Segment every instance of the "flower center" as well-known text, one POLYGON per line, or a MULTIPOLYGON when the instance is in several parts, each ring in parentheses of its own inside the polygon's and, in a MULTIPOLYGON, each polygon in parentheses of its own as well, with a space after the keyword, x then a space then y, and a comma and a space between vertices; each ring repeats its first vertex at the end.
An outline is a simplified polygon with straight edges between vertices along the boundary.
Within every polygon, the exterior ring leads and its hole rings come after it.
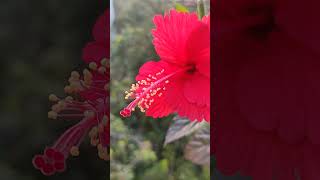
POLYGON ((196 70, 196 66, 193 64, 191 64, 187 66, 189 68, 185 71, 189 74, 193 74, 196 70))
POLYGON ((157 99, 162 97, 164 92, 166 91, 166 87, 170 82, 170 78, 171 78, 176 75, 184 72, 193 74, 195 70, 195 66, 187 66, 184 68, 182 68, 168 74, 167 75, 164 68, 160 71, 154 74, 149 74, 147 79, 141 80, 134 84, 133 83, 129 92, 128 91, 124 92, 126 93, 125 99, 131 98, 135 99, 126 107, 122 110, 120 111, 120 115, 124 117, 128 117, 131 116, 131 112, 134 111, 136 106, 138 106, 141 112, 145 112, 146 109, 150 108, 150 107, 157 99))

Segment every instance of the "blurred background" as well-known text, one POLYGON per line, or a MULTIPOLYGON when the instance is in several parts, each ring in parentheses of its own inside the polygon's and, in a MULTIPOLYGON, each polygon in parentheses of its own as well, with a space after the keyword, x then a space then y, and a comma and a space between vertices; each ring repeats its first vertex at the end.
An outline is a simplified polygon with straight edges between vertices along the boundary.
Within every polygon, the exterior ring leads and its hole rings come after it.
MULTIPOLYGON (((154 27, 152 20, 154 15, 163 13, 174 7, 175 3, 171 0, 113 0, 111 8, 111 18, 115 20, 111 23, 111 116, 111 157, 110 176, 112 180, 161 180, 165 179, 172 180, 205 180, 210 179, 210 170, 208 167, 196 165, 183 157, 184 146, 186 145, 186 139, 179 140, 164 147, 163 146, 166 134, 174 115, 165 118, 157 119, 146 117, 143 113, 136 111, 128 118, 122 119, 119 114, 120 110, 128 104, 129 102, 124 99, 124 92, 130 88, 132 83, 135 83, 135 78, 141 65, 150 60, 159 60, 152 44, 152 40, 151 31, 154 27)), ((175 1, 187 7, 191 11, 196 11, 196 0, 175 1)), ((209 11, 209 1, 205 1, 206 13, 209 11)))
POLYGON ((63 96, 63 87, 67 84, 67 80, 71 71, 84 65, 81 59, 81 51, 85 44, 92 40, 91 30, 97 18, 109 4, 106 0, 93 1, 89 0, 36 0, 28 1, 24 0, 18 1, 0 0, 0 47, 1 51, 0 56, 0 77, 1 81, 0 94, 0 180, 42 180, 46 179, 73 180, 86 180, 90 179, 101 180, 108 179, 108 164, 98 159, 96 148, 92 147, 86 141, 81 147, 81 156, 68 159, 68 171, 49 177, 45 177, 37 170, 33 168, 31 161, 34 155, 42 152, 46 145, 51 145, 73 122, 52 121, 47 118, 47 113, 50 107, 48 96, 51 92, 63 96))

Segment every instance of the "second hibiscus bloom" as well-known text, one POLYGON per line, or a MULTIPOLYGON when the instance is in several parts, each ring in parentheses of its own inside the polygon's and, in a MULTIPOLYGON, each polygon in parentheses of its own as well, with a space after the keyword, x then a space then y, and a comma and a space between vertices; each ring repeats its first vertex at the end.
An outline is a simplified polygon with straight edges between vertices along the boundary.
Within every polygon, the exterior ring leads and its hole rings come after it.
POLYGON ((209 16, 206 16, 200 21, 196 13, 182 13, 172 10, 164 16, 159 15, 155 16, 153 21, 156 27, 152 32, 154 38, 153 43, 156 51, 160 58, 160 61, 150 61, 144 64, 140 69, 139 73, 136 77, 137 83, 133 84, 129 92, 126 92, 126 98, 130 98, 135 99, 119 113, 123 116, 129 117, 137 105, 141 111, 146 113, 146 115, 155 118, 163 117, 175 112, 182 116, 187 117, 191 120, 195 120, 200 121, 205 120, 210 122, 210 25, 209 16))

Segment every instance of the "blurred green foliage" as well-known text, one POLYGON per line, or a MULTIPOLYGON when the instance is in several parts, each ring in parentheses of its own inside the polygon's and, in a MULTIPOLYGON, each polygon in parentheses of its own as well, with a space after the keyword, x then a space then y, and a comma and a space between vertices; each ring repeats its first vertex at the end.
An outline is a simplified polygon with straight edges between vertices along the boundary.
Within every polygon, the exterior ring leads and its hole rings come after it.
MULTIPOLYGON (((144 63, 150 60, 159 60, 152 44, 152 40, 151 31, 154 27, 152 20, 154 15, 161 14, 176 6, 172 1, 156 0, 117 0, 114 1, 115 11, 115 20, 112 31, 113 33, 111 47, 111 151, 111 179, 114 180, 161 180, 165 179, 172 180, 203 180, 210 179, 210 172, 209 168, 195 165, 191 162, 184 159, 183 152, 187 139, 183 139, 163 147, 165 136, 174 115, 165 118, 155 119, 146 116, 142 113, 137 111, 133 112, 131 117, 123 119, 119 116, 119 111, 129 103, 124 98, 124 91, 129 89, 134 82, 140 66, 144 63)), ((184 1, 178 1, 183 5, 187 6, 190 11, 196 11, 195 2, 184 3, 184 1)), ((206 2, 207 11, 209 6, 209 1, 206 2)))

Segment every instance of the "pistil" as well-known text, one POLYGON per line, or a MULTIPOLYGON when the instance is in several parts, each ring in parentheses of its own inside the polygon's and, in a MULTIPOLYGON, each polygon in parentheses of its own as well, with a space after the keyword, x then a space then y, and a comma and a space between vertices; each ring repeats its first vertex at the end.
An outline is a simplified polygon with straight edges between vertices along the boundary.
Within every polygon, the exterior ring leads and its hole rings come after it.
POLYGON ((153 104, 157 97, 159 97, 163 96, 164 92, 166 89, 166 85, 170 82, 170 78, 179 74, 182 73, 190 71, 194 67, 190 66, 187 66, 187 67, 179 69, 178 70, 166 75, 162 77, 161 76, 164 72, 165 74, 165 69, 163 69, 159 72, 153 75, 149 74, 147 78, 143 80, 138 81, 136 84, 132 84, 130 91, 130 92, 126 91, 126 99, 134 97, 135 99, 127 106, 122 110, 121 109, 120 115, 124 117, 128 117, 131 116, 131 112, 134 111, 136 106, 138 106, 139 107, 141 112, 145 112, 146 108, 147 109, 153 104), (158 77, 160 76, 161 78, 158 77))

